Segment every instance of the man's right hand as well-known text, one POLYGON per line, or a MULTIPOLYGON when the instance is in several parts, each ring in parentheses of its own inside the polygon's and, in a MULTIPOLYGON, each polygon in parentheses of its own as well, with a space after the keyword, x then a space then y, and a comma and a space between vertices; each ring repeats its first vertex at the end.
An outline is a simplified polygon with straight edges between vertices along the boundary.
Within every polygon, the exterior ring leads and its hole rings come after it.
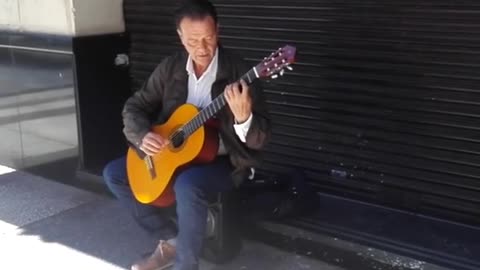
POLYGON ((152 156, 162 151, 169 143, 169 141, 156 133, 150 132, 146 134, 142 140, 142 145, 141 143, 140 149, 148 155, 152 156))

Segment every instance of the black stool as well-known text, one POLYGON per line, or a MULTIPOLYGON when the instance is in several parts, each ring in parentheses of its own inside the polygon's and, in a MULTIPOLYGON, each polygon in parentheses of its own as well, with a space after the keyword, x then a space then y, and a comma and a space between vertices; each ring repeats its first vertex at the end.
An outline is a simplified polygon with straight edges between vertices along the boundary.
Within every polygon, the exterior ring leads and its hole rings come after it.
POLYGON ((208 209, 207 228, 206 238, 204 243, 204 247, 202 253, 203 258, 211 262, 218 264, 225 263, 233 259, 241 249, 241 241, 239 223, 240 225, 240 217, 238 213, 239 201, 238 195, 236 190, 231 190, 233 191, 223 192, 218 194, 216 199, 210 204, 208 209))

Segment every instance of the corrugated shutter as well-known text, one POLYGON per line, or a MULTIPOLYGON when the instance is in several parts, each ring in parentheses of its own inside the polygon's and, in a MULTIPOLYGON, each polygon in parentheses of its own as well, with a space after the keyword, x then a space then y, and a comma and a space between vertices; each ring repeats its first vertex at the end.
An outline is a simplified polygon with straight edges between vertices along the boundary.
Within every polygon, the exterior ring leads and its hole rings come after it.
MULTIPOLYGON (((368 1, 350 0, 338 1, 215 1, 220 17, 222 42, 227 47, 234 48, 254 65, 271 51, 285 44, 295 45, 299 51, 295 70, 282 79, 264 85, 275 126, 273 141, 267 149, 265 171, 270 172, 284 171, 294 167, 303 168, 307 173, 311 184, 321 191, 473 223, 480 221, 480 4, 474 0, 467 1, 368 1)), ((125 9, 128 31, 131 36, 132 79, 136 88, 140 85, 161 59, 180 47, 171 16, 176 1, 125 0, 125 9)))

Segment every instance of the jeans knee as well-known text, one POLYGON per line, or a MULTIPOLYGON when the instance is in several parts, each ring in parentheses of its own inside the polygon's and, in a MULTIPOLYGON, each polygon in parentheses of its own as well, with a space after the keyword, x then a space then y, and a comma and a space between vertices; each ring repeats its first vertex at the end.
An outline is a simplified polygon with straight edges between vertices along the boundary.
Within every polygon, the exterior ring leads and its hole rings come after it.
POLYGON ((115 175, 114 168, 112 165, 112 162, 109 162, 103 169, 102 174, 103 178, 107 185, 111 182, 112 182, 115 177, 113 176, 115 175))
POLYGON ((196 179, 197 181, 199 180, 192 177, 191 176, 190 178, 188 174, 181 174, 176 178, 174 186, 174 190, 176 195, 176 197, 181 198, 184 200, 188 198, 191 199, 202 197, 202 191, 196 183, 196 179))
POLYGON ((127 179, 125 163, 124 159, 118 159, 116 160, 110 161, 104 168, 102 172, 103 179, 109 189, 115 188, 117 186, 123 186, 127 185, 127 179))

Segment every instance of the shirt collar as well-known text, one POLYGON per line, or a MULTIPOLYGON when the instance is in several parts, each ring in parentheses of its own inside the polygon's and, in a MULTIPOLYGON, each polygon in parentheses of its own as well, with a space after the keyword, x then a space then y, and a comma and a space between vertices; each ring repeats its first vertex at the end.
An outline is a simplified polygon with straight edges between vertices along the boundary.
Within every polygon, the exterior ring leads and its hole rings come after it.
MULTIPOLYGON (((206 75, 214 76, 216 75, 218 68, 218 47, 217 47, 213 58, 206 70, 198 80, 199 80, 203 77, 208 76, 206 75)), ((191 57, 189 54, 186 66, 186 70, 189 76, 190 75, 195 74, 193 66, 193 62, 191 57)))

